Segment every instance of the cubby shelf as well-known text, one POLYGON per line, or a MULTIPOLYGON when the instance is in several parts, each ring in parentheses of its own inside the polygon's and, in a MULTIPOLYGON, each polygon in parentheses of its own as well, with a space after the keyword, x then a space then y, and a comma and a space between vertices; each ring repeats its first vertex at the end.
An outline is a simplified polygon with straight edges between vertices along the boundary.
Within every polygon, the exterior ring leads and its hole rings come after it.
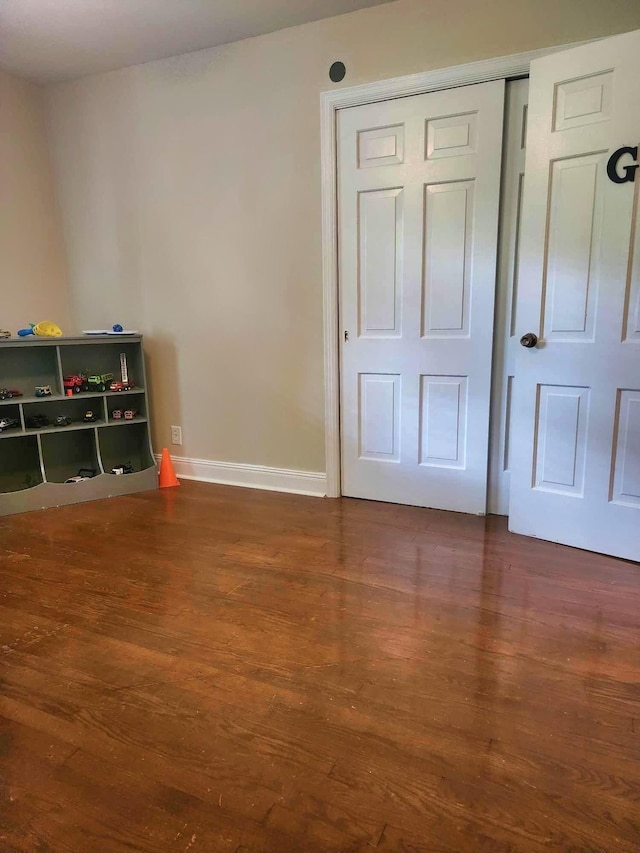
MULTIPOLYGON (((14 397, 10 399, 0 401, 0 407, 10 405, 30 403, 42 403, 61 402, 67 398, 60 394, 52 394, 52 395, 45 397, 28 396, 14 397)), ((0 360, 0 376, 2 371, 2 366, 0 360)))
POLYGON ((132 419, 123 419, 119 420, 115 419, 111 419, 102 425, 109 427, 122 427, 130 425, 136 423, 146 423, 148 418, 137 416, 132 419))
MULTIPOLYGON (((28 403, 47 404, 95 398, 116 398, 127 395, 136 394, 145 394, 145 389, 141 387, 136 387, 125 391, 83 392, 69 396, 58 394, 52 394, 45 397, 27 396, 15 397, 5 400, 0 400, 0 406, 13 405, 21 403, 25 404, 28 403)), ((0 372, 1 370, 1 360, 0 362, 0 372)))
POLYGON ((62 426, 49 426, 41 428, 26 428, 24 433, 17 432, 17 434, 44 434, 61 433, 89 429, 105 425, 105 420, 98 420, 94 422, 80 422, 62 426))
POLYGON ((157 473, 150 441, 142 336, 115 337, 107 336, 48 339, 0 339, 0 388, 19 389, 23 395, 0 401, 0 418, 7 417, 20 421, 20 427, 0 431, 0 516, 53 506, 58 506, 157 488, 157 473), (120 356, 125 353, 129 376, 137 378, 142 384, 126 391, 89 391, 66 396, 63 392, 63 376, 82 372, 86 375, 113 373, 115 380, 120 377, 120 356), (64 483, 82 468, 95 470, 95 476, 80 483, 64 483), (27 420, 38 414, 53 422, 40 428, 26 427, 27 420), (137 414, 131 419, 113 419, 112 414, 115 409, 132 409, 137 414), (52 395, 44 397, 32 395, 32 390, 41 385, 51 386, 52 395), (130 464, 135 470, 130 474, 116 475, 109 472, 122 464, 130 464), (62 416, 72 418, 70 425, 54 426, 54 419, 62 416), (97 421, 84 422, 83 418, 86 411, 94 412, 97 421))

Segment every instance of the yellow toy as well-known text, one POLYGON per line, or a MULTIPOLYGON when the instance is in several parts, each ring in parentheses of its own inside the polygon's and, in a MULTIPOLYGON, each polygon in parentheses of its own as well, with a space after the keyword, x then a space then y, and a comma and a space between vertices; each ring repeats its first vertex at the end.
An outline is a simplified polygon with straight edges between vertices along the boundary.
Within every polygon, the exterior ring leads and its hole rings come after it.
POLYGON ((19 330, 17 334, 21 337, 32 335, 47 337, 62 337, 62 330, 53 322, 44 320, 36 324, 30 324, 30 328, 19 330))

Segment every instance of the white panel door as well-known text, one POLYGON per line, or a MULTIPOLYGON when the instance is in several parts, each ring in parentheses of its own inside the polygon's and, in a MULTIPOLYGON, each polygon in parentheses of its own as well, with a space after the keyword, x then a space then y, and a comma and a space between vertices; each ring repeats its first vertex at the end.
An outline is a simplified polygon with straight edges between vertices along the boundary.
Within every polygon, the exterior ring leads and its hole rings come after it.
POLYGON ((338 116, 339 194, 340 308, 343 333, 341 363, 342 491, 344 495, 482 514, 486 511, 488 434, 497 232, 504 97, 503 80, 343 110, 338 116))
MULTIPOLYGON (((516 532, 640 561, 640 180, 617 184, 607 176, 607 162, 616 149, 640 144, 640 30, 537 60, 531 64, 528 128, 517 312, 517 335, 532 332, 540 338, 536 347, 518 349, 513 413, 510 529, 516 532)), ((617 167, 621 176, 635 159, 627 153, 617 167)))

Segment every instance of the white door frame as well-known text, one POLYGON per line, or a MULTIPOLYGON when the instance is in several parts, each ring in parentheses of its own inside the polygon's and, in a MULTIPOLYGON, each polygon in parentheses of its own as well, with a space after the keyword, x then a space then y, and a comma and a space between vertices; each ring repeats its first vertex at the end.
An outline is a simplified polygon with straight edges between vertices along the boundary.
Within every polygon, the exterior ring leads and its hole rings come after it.
POLYGON ((537 49, 533 51, 455 66, 447 68, 324 92, 320 94, 321 108, 322 257, 323 291, 326 487, 326 497, 339 497, 341 493, 340 424, 339 402, 340 395, 338 242, 337 237, 337 111, 344 108, 498 79, 528 75, 531 60, 583 44, 585 41, 537 49))

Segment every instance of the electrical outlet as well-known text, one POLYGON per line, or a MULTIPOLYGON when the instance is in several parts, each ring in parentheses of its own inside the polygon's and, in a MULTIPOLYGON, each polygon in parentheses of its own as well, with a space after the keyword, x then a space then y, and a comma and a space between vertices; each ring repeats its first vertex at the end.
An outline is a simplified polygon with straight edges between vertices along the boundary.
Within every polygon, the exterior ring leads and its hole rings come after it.
POLYGON ((171 443, 174 445, 182 445, 182 431, 181 426, 171 426, 171 443))

